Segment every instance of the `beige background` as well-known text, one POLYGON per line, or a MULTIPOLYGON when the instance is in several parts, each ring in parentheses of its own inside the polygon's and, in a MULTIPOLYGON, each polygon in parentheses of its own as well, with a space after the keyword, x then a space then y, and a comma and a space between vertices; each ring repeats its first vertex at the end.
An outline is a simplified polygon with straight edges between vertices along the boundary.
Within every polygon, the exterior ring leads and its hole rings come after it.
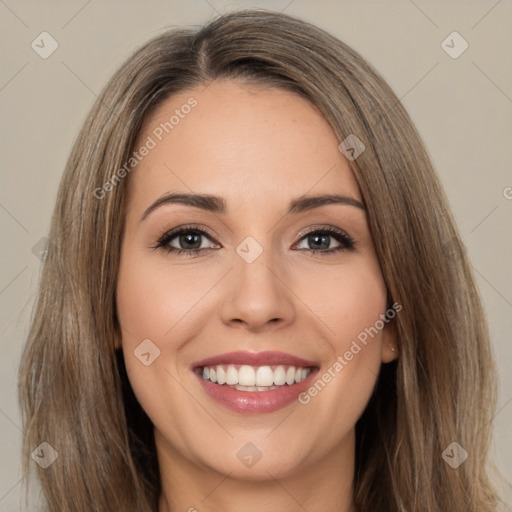
MULTIPOLYGON (((468 1, 327 1, 281 0, 262 2, 226 2, 222 0, 119 2, 101 0, 60 2, 0 0, 0 29, 2 49, 0 73, 1 135, 1 164, 0 221, 3 242, 1 259, 0 290, 1 314, 0 409, 0 511, 18 511, 22 482, 19 453, 22 436, 15 384, 18 361, 27 332, 40 270, 40 262, 31 249, 46 235, 60 177, 73 140, 94 99, 114 70, 137 46, 169 27, 201 25, 217 14, 243 7, 265 7, 295 15, 326 29, 355 48, 379 70, 405 104, 424 139, 443 182, 475 270, 491 326, 493 345, 500 371, 501 385, 498 409, 494 421, 495 438, 493 448, 498 466, 508 481, 512 482, 512 343, 511 222, 512 196, 511 153, 512 111, 512 34, 510 28, 512 9, 510 0, 468 1), (43 59, 30 47, 33 40, 43 31, 50 33, 60 46, 49 58, 43 59), (457 60, 450 57, 440 44, 453 31, 458 31, 470 46, 457 60)), ((512 503, 512 485, 505 485, 506 502, 512 503)))

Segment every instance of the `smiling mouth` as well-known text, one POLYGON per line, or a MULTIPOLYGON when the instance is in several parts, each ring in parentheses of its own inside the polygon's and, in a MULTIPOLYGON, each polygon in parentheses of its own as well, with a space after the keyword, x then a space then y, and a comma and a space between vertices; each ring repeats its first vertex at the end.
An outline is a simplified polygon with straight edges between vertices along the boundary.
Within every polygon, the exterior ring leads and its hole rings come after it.
POLYGON ((263 366, 237 365, 230 364, 228 365, 217 365, 205 366, 196 368, 196 372, 204 380, 220 386, 235 389, 239 391, 258 392, 262 392, 280 389, 289 387, 299 383, 306 379, 316 367, 304 367, 287 365, 263 366))

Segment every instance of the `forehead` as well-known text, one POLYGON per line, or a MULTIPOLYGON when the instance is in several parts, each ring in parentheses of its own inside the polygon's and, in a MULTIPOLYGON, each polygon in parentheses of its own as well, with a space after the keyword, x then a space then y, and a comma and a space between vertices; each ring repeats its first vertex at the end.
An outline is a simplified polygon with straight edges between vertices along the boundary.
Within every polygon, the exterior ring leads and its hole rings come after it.
POLYGON ((131 197, 138 202, 151 200, 168 191, 194 192, 224 196, 229 206, 263 206, 288 202, 290 198, 309 193, 344 193, 360 200, 359 188, 347 161, 338 149, 338 139, 328 123, 314 106, 299 95, 281 89, 254 86, 232 81, 222 81, 181 92, 167 99, 145 119, 135 150, 145 145, 151 147, 137 165, 130 179, 131 197))

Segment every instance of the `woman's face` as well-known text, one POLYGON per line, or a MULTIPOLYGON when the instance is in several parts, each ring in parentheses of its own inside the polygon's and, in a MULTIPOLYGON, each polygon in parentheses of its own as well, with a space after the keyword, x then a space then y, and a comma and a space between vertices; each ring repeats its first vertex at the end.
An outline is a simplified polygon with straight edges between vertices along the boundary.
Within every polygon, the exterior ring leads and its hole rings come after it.
POLYGON ((256 479, 284 476, 327 460, 349 460, 352 464, 355 424, 370 398, 381 364, 394 358, 392 328, 381 319, 386 312, 386 290, 372 241, 358 185, 328 123, 308 102, 291 92, 218 81, 204 87, 173 95, 146 119, 137 144, 140 161, 131 175, 117 293, 117 306, 122 332, 122 347, 130 381, 139 402, 152 420, 160 459, 174 460, 241 478, 256 479))

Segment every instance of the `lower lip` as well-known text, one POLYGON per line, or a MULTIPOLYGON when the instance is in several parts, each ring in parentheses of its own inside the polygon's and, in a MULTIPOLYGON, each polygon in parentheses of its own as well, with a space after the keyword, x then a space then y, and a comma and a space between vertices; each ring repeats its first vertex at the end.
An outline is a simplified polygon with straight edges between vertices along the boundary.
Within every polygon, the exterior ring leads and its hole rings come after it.
POLYGON ((266 391, 242 391, 223 385, 219 385, 207 380, 203 379, 201 375, 196 374, 200 381, 203 388, 209 396, 222 405, 231 410, 241 413, 270 413, 281 409, 298 399, 299 394, 305 391, 310 385, 311 380, 318 370, 316 369, 311 371, 307 378, 300 382, 292 385, 286 385, 277 389, 266 391))

